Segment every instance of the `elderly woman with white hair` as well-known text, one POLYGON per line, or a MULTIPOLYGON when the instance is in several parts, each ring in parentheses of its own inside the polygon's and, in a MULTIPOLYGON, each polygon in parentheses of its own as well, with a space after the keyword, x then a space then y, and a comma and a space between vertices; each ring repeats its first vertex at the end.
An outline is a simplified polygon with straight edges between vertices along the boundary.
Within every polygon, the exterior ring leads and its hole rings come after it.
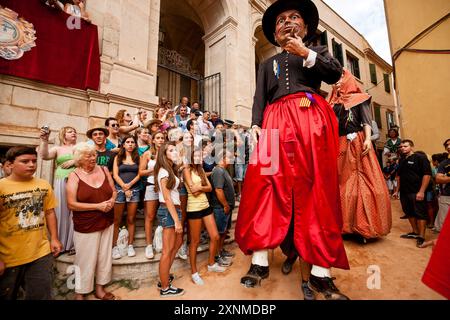
POLYGON ((76 252, 75 264, 80 270, 80 286, 75 288, 76 300, 83 300, 85 295, 93 291, 94 283, 94 277, 96 282, 95 291, 95 297, 102 300, 112 300, 117 299, 113 294, 104 290, 104 286, 111 281, 112 265, 112 254, 113 224, 114 218, 113 209, 117 193, 111 176, 107 169, 96 164, 97 153, 94 146, 84 142, 77 144, 74 148, 74 157, 76 168, 69 176, 67 184, 67 197, 69 208, 73 211, 74 233, 74 240, 76 252))

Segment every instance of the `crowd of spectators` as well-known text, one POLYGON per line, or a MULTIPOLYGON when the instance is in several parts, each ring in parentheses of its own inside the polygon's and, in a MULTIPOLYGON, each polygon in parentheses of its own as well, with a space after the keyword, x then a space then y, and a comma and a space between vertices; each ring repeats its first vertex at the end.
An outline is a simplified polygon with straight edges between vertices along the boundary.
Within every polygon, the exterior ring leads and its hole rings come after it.
MULTIPOLYGON (((133 257, 137 254, 134 246, 136 230, 136 216, 143 213, 146 246, 144 251, 145 259, 154 259, 156 253, 153 245, 156 222, 162 227, 162 250, 160 260, 160 281, 158 285, 162 297, 179 296, 185 291, 174 286, 174 275, 169 272, 175 258, 190 260, 193 282, 199 285, 205 284, 197 268, 196 254, 199 246, 209 243, 208 272, 225 272, 232 263, 233 254, 225 249, 224 241, 229 235, 233 209, 240 196, 240 192, 251 150, 250 134, 241 126, 229 120, 222 120, 216 111, 201 110, 199 104, 195 102, 190 105, 188 97, 183 97, 174 109, 170 101, 163 98, 151 117, 151 110, 140 109, 135 113, 123 109, 105 120, 104 125, 92 127, 85 134, 86 142, 79 142, 79 134, 74 127, 64 127, 59 130, 59 144, 50 148, 50 128, 44 126, 40 132, 40 145, 35 149, 17 147, 8 152, 7 159, 2 164, 2 172, 5 177, 22 157, 31 158, 26 174, 35 173, 37 156, 45 160, 54 161, 56 169, 53 189, 46 185, 47 208, 54 216, 46 226, 51 229, 51 252, 56 256, 63 254, 75 255, 75 264, 80 268, 81 284, 75 289, 76 299, 82 299, 93 290, 97 299, 112 300, 117 298, 103 288, 111 279, 112 261, 126 256, 133 257), (126 250, 119 250, 119 232, 124 226, 128 232, 128 242, 126 250)), ((15 266, 2 254, 0 267, 1 272, 15 266)), ((24 279, 14 278, 7 285, 16 287, 23 285, 24 279)), ((32 297, 48 297, 47 287, 42 287, 43 291, 32 297)), ((15 196, 0 185, 2 197, 15 196)), ((27 215, 39 215, 37 208, 28 208, 27 215)), ((25 270, 34 261, 18 261, 25 270)), ((45 262, 52 261, 50 250, 45 250, 45 262)), ((41 179, 31 178, 32 185, 44 183, 41 179)), ((48 240, 42 233, 40 245, 48 240)), ((44 229, 45 224, 41 223, 39 228, 44 229)), ((29 196, 34 197, 32 189, 29 196)))

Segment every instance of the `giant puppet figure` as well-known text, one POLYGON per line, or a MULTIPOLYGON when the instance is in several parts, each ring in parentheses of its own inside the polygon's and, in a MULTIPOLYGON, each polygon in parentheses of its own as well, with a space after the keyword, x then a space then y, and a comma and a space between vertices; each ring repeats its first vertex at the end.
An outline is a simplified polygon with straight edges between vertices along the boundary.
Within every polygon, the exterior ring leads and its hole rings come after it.
POLYGON ((294 231, 292 240, 301 258, 313 265, 308 285, 311 289, 324 295, 326 299, 349 299, 336 288, 330 273, 332 267, 350 269, 341 236, 342 220, 339 192, 337 163, 338 149, 338 128, 336 118, 328 103, 318 93, 322 81, 332 85, 340 79, 343 70, 340 63, 330 55, 325 46, 307 47, 303 44, 315 35, 319 19, 317 8, 311 0, 278 0, 267 9, 262 20, 264 34, 271 43, 281 47, 283 51, 262 63, 259 70, 252 112, 252 131, 255 139, 259 137, 257 147, 252 155, 244 183, 236 227, 236 240, 244 254, 253 254, 249 271, 240 281, 245 287, 256 287, 262 279, 269 277, 268 250, 278 247, 285 238, 292 222, 294 231))

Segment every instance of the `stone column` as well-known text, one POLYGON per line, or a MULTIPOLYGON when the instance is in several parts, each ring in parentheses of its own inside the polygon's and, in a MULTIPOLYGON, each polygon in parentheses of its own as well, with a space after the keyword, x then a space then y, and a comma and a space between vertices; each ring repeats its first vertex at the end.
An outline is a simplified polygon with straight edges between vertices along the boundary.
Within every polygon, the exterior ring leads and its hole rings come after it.
POLYGON ((232 109, 236 102, 237 75, 235 70, 237 43, 237 21, 232 17, 228 17, 223 23, 213 30, 206 34, 203 38, 205 45, 205 77, 217 73, 221 73, 222 118, 231 118, 233 115, 232 109))
POLYGON ((149 19, 148 49, 147 64, 147 69, 149 73, 153 76, 153 80, 150 88, 149 89, 150 93, 156 96, 156 85, 158 65, 158 56, 159 36, 160 14, 160 0, 151 0, 150 6, 149 19))

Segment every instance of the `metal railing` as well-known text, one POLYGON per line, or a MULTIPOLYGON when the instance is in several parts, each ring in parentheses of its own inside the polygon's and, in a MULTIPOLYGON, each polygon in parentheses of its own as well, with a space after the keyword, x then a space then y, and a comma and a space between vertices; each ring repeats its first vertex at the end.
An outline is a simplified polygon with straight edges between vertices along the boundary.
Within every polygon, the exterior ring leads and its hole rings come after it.
POLYGON ((221 116, 222 116, 221 90, 222 83, 221 80, 221 73, 217 73, 198 80, 198 95, 200 104, 202 109, 212 111, 218 111, 221 116))

